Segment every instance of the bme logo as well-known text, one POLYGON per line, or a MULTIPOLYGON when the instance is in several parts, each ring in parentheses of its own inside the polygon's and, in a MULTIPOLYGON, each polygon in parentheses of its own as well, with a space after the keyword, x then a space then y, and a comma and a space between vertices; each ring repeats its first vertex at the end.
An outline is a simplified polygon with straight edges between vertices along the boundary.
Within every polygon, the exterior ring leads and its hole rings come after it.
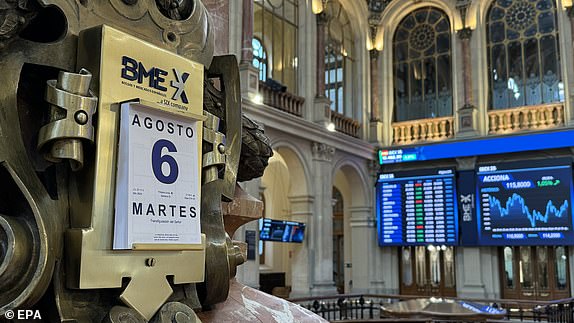
MULTIPOLYGON (((136 81, 141 85, 147 77, 149 87, 150 87, 163 92, 167 92, 167 88, 162 85, 165 81, 165 77, 168 76, 168 72, 157 67, 153 67, 149 70, 140 62, 128 56, 122 56, 122 63, 121 78, 131 81, 136 81)), ((170 81, 170 86, 176 90, 172 97, 173 100, 180 100, 185 104, 189 103, 185 90, 185 83, 189 77, 189 73, 185 72, 183 74, 174 68, 172 69, 175 80, 170 81)))

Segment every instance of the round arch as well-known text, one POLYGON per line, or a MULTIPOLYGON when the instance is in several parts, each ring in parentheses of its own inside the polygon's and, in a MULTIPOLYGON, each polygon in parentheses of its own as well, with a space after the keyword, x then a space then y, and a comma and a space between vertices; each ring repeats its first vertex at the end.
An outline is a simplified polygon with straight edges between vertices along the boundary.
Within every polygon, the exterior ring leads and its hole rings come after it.
MULTIPOLYGON (((342 198, 343 212, 343 236, 333 236, 334 244, 333 248, 338 248, 334 254, 341 255, 345 263, 353 263, 353 235, 351 223, 353 213, 359 210, 363 210, 371 205, 369 189, 367 183, 366 177, 359 166, 354 160, 346 159, 341 159, 334 164, 333 173, 333 187, 337 189, 340 193, 342 198)), ((344 290, 347 293, 351 292, 354 270, 345 266, 345 268, 340 267, 340 257, 337 263, 335 260, 333 265, 339 264, 338 269, 338 273, 343 274, 344 290)))
POLYGON ((375 42, 377 49, 382 50, 385 46, 384 42, 387 40, 391 43, 395 31, 400 21, 413 11, 425 7, 434 7, 444 11, 449 18, 451 27, 451 32, 462 29, 464 27, 462 18, 460 13, 453 2, 449 2, 437 0, 427 0, 414 3, 407 1, 392 1, 385 10, 381 18, 375 42))
POLYGON ((289 177, 298 181, 304 181, 304 183, 297 182, 296 185, 291 184, 291 189, 289 190, 290 196, 302 196, 307 195, 311 190, 310 185, 312 184, 306 179, 310 178, 310 173, 308 164, 306 161, 302 152, 298 147, 287 141, 279 139, 281 140, 272 141, 271 144, 275 154, 280 154, 285 163, 285 164, 289 171, 289 177))
POLYGON ((363 17, 368 17, 369 13, 366 1, 346 0, 339 0, 339 2, 350 18, 356 18, 354 19, 350 19, 353 33, 355 35, 359 38, 357 35, 364 34, 368 34, 369 30, 368 21, 363 17))
POLYGON ((371 205, 369 192, 366 177, 357 163, 348 159, 343 159, 336 162, 333 168, 333 173, 334 183, 336 183, 339 177, 343 175, 343 178, 339 180, 339 183, 346 183, 350 189, 350 196, 343 196, 347 206, 352 207, 358 207, 369 206, 371 205))

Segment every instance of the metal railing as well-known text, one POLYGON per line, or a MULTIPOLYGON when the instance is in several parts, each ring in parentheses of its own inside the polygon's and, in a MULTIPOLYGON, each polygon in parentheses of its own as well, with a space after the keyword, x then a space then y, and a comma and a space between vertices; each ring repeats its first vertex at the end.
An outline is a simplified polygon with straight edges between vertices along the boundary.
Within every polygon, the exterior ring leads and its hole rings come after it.
MULTIPOLYGON (((294 298, 289 301, 300 305, 330 321, 345 322, 370 321, 375 322, 424 322, 443 323, 468 322, 470 321, 435 319, 429 318, 411 318, 405 319, 382 317, 380 309, 382 305, 387 305, 401 301, 419 298, 427 296, 402 295, 365 294, 342 294, 338 295, 300 298, 294 298)), ((507 299, 464 299, 444 297, 448 299, 469 301, 479 303, 506 310, 507 314, 505 320, 487 320, 481 322, 506 322, 510 321, 525 322, 574 323, 574 298, 551 301, 534 301, 507 299)))

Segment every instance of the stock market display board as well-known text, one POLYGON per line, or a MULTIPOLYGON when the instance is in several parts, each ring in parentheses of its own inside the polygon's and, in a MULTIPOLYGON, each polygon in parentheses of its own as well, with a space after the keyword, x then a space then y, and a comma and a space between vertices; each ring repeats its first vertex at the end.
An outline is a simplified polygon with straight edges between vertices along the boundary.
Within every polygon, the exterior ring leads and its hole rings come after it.
POLYGON ((456 207, 455 178, 453 169, 434 169, 408 172, 387 173, 379 174, 376 190, 377 197, 378 231, 379 245, 386 246, 426 245, 430 244, 439 245, 456 245, 458 241, 458 223, 456 207))
POLYGON ((479 243, 483 245, 541 245, 574 244, 574 234, 572 230, 572 171, 571 164, 519 168, 517 164, 502 164, 500 165, 487 165, 479 166, 477 173, 478 221, 479 243))

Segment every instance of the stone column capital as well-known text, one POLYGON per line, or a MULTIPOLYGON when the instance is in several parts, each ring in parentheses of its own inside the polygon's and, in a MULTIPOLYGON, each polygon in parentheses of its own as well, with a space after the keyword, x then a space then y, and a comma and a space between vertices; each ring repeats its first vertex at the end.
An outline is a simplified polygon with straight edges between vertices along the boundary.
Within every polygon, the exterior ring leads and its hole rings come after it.
POLYGON ((326 144, 317 142, 313 142, 312 145, 312 155, 314 160, 317 160, 331 162, 335 153, 335 148, 326 144))
POLYGON ((470 40, 473 31, 472 29, 468 27, 465 27, 457 31, 457 34, 460 39, 464 41, 465 40, 470 40))
POLYGON ((324 26, 328 23, 329 19, 330 18, 328 14, 323 11, 323 12, 320 13, 316 15, 316 19, 317 25, 324 26))

